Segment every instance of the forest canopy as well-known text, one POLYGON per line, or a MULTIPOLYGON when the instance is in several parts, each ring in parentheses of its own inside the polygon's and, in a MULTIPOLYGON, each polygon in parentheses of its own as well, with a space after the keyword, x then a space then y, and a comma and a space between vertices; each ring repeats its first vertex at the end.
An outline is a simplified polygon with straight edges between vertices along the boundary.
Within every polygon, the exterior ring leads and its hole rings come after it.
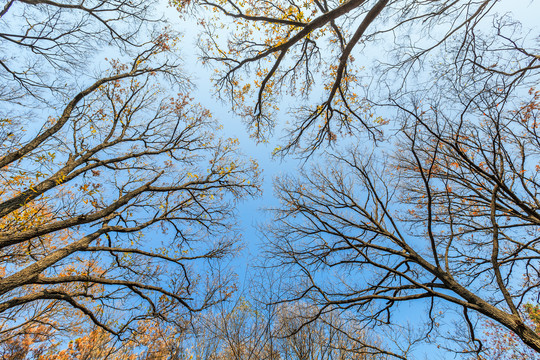
POLYGON ((529 15, 539 8, 535 3, 483 0, 428 1, 224 0, 162 1, 47 0, 6 0, 0 7, 0 352, 3 359, 299 359, 413 359, 429 354, 442 358, 487 359, 540 358, 540 199, 540 141, 537 131, 540 118, 540 33, 529 15), (208 80, 215 86, 213 95, 196 90, 208 80), (259 144, 247 152, 249 135, 259 144), (245 128, 236 128, 235 118, 244 120, 245 128), (283 172, 269 156, 285 164, 283 172))

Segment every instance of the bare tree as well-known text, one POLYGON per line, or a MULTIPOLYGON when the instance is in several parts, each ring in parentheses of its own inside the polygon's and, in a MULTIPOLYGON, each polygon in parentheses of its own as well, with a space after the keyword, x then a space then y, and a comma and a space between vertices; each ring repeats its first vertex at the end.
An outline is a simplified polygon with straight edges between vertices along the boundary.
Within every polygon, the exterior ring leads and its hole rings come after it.
POLYGON ((311 360, 319 359, 338 360, 398 359, 407 358, 384 348, 385 344, 379 342, 374 334, 370 334, 368 329, 361 327, 360 323, 346 313, 328 311, 318 317, 319 311, 314 306, 306 303, 280 305, 275 327, 275 345, 282 359, 311 360))
POLYGON ((99 0, 63 1, 35 0, 6 0, 0 11, 0 47, 2 54, 0 58, 0 101, 15 102, 25 101, 29 94, 33 96, 25 104, 31 104, 38 98, 43 101, 50 100, 50 90, 62 92, 67 97, 75 84, 74 80, 80 79, 84 74, 92 73, 94 63, 101 56, 100 52, 105 49, 116 56, 121 53, 135 55, 138 51, 153 41, 166 25, 159 17, 153 15, 156 2, 152 0, 127 1, 123 0, 104 1, 99 0))
POLYGON ((426 305, 427 328, 424 333, 424 341, 435 335, 447 308, 459 312, 466 332, 452 331, 451 342, 444 345, 468 353, 481 353, 483 349, 478 332, 483 326, 477 320, 486 319, 507 329, 534 351, 540 351, 540 335, 530 320, 525 304, 539 302, 539 224, 538 143, 539 93, 535 88, 527 92, 514 83, 506 87, 507 75, 487 72, 482 81, 468 81, 448 78, 440 82, 440 91, 434 94, 431 89, 412 98, 410 103, 394 103, 405 125, 395 140, 398 145, 372 151, 358 146, 349 151, 328 155, 324 164, 303 177, 284 176, 276 185, 282 204, 276 213, 269 256, 304 286, 296 291, 293 285, 289 300, 309 301, 319 305, 320 313, 333 308, 356 310, 361 321, 374 326, 395 323, 394 313, 405 303, 422 303, 426 305), (459 343, 458 335, 467 334, 464 343, 459 343))
POLYGON ((267 298, 272 289, 265 288, 262 292, 260 280, 251 283, 260 287, 249 287, 250 296, 239 296, 235 302, 228 301, 221 303, 206 314, 198 318, 195 332, 196 340, 194 358, 199 359, 260 360, 264 359, 273 360, 354 360, 404 358, 385 349, 383 343, 360 327, 358 322, 344 313, 328 312, 313 321, 312 317, 318 310, 311 305, 305 304, 266 304, 253 298, 252 296, 267 298))

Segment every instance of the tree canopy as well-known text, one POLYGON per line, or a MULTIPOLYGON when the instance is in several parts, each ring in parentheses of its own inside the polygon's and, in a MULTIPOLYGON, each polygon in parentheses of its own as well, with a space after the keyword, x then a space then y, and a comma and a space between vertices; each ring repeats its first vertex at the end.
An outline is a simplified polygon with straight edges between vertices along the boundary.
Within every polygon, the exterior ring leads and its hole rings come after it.
POLYGON ((464 327, 467 332, 464 351, 480 352, 482 347, 475 323, 479 314, 507 328, 537 352, 540 339, 535 326, 530 324, 527 306, 538 299, 538 225, 537 221, 538 168, 533 154, 538 145, 535 122, 538 115, 537 93, 533 93, 530 100, 513 109, 509 104, 487 109, 475 107, 487 99, 482 96, 463 106, 462 115, 451 121, 442 107, 428 106, 403 109, 408 121, 396 150, 366 156, 360 147, 328 156, 333 166, 317 167, 306 177, 285 176, 279 181, 277 191, 282 205, 276 212, 270 257, 277 259, 276 265, 294 271, 302 286, 292 290, 291 298, 308 299, 319 305, 321 313, 328 307, 358 309, 360 317, 370 324, 390 324, 403 303, 425 299, 429 305, 425 334, 431 333, 444 316, 436 311, 442 308, 461 309, 464 327), (321 272, 336 280, 330 281, 321 272))
POLYGON ((334 143, 338 136, 363 133, 376 140, 381 138, 381 126, 387 123, 386 115, 375 112, 374 105, 386 100, 399 98, 417 87, 431 87, 429 63, 443 61, 446 66, 459 67, 472 63, 478 68, 514 77, 521 77, 539 68, 537 61, 538 47, 518 31, 520 24, 506 17, 492 14, 504 8, 498 1, 364 1, 236 1, 232 0, 214 1, 200 0, 193 2, 173 1, 180 7, 196 4, 212 11, 216 15, 202 21, 203 33, 200 42, 203 60, 216 66, 215 82, 217 93, 232 103, 235 111, 245 118, 252 134, 263 141, 282 116, 278 111, 283 94, 298 99, 291 104, 284 101, 284 106, 289 106, 287 133, 284 144, 275 150, 282 155, 292 151, 307 156, 325 143, 334 143), (512 57, 512 65, 494 60, 492 55, 499 58, 512 57))
POLYGON ((212 264, 235 254, 240 246, 238 228, 235 223, 235 204, 241 198, 257 195, 259 185, 257 163, 238 153, 238 140, 219 137, 219 126, 210 113, 184 91, 188 85, 178 65, 174 35, 165 29, 140 40, 136 33, 155 21, 149 17, 152 2, 83 2, 79 4, 10 1, 2 12, 3 25, 24 22, 20 33, 4 33, 2 45, 16 47, 17 58, 3 58, 4 116, 1 121, 0 155, 0 245, 2 257, 0 287, 0 332, 4 342, 43 342, 48 337, 54 345, 79 332, 92 331, 122 340, 137 340, 139 334, 162 322, 184 329, 191 316, 230 296, 230 279, 226 272, 217 277, 212 274, 212 264), (112 45, 121 53, 94 77, 78 73, 89 67, 83 59, 97 45, 112 45), (57 83, 66 79, 65 87, 57 83))
MULTIPOLYGON (((259 360, 406 359, 428 352, 468 359, 536 358, 540 352, 539 309, 540 143, 538 134, 540 49, 538 29, 510 11, 535 5, 485 0, 402 1, 392 0, 203 0, 162 2, 150 0, 6 0, 0 8, 0 321, 0 355, 6 359, 156 359, 259 360), (287 171, 274 178, 274 199, 267 195, 270 220, 259 225, 257 234, 241 221, 262 213, 239 207, 240 202, 270 191, 258 165, 238 139, 221 135, 238 131, 227 120, 231 115, 243 118, 256 142, 273 142, 271 155, 293 162, 299 156, 298 173, 287 171), (207 79, 198 64, 183 63, 183 54, 197 52, 201 63, 209 67, 215 94, 202 94, 195 88, 207 79), (206 101, 220 98, 234 115, 212 114, 206 101), (187 23, 197 26, 192 36, 181 37, 187 23), (249 262, 248 271, 240 270, 239 258, 249 262), (275 129, 284 135, 278 143, 272 135, 275 129), (177 12, 184 20, 169 21, 177 12)), ((279 165, 264 162, 271 179, 279 165)))

